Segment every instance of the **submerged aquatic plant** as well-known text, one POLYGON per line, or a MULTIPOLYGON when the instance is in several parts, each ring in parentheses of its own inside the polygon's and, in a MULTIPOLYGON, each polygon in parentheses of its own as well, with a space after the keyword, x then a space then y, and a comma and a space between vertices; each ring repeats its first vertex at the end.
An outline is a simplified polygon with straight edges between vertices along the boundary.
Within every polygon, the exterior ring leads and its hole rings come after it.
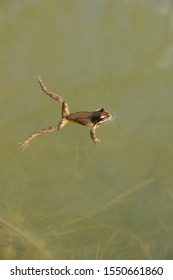
POLYGON ((32 234, 26 231, 21 230, 21 229, 7 221, 1 218, 0 219, 0 258, 1 260, 6 259, 48 259, 52 258, 52 256, 48 250, 47 251, 46 246, 44 240, 37 238, 32 234))

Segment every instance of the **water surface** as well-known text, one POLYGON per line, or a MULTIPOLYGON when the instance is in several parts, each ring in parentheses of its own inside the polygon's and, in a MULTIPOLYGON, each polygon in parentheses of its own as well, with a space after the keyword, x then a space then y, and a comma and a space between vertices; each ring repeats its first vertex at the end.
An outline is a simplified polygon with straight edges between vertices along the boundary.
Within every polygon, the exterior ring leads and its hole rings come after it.
POLYGON ((173 134, 172 130, 173 112, 173 81, 172 77, 173 63, 173 8, 172 1, 95 0, 51 1, 6 1, 0 3, 1 44, 0 59, 1 76, 0 81, 0 111, 1 115, 0 162, 1 175, 0 186, 0 259, 173 259, 172 237, 173 223, 172 219, 173 207, 173 134), (71 111, 96 109, 105 106, 116 116, 112 122, 99 128, 96 135, 102 140, 97 148, 91 141, 88 128, 72 124, 67 125, 62 131, 39 137, 31 142, 30 146, 25 152, 18 152, 18 143, 26 138, 35 131, 59 123, 62 106, 41 93, 35 77, 39 73, 49 89, 62 95, 68 102, 71 111))

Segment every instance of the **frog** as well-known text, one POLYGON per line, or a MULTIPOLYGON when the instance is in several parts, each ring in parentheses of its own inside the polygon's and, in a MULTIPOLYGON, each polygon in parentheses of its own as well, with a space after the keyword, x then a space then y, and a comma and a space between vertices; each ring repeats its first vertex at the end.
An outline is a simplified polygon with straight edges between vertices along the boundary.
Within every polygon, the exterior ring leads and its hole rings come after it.
POLYGON ((67 103, 64 98, 57 94, 47 90, 47 89, 40 76, 38 76, 36 77, 41 88, 44 93, 48 96, 61 103, 62 104, 61 113, 61 119, 59 123, 57 125, 51 126, 35 132, 31 135, 25 140, 21 142, 19 142, 20 148, 21 150, 25 150, 29 145, 30 141, 39 136, 44 134, 53 132, 61 130, 68 122, 72 122, 86 126, 91 127, 90 132, 91 139, 92 139, 95 144, 99 144, 101 140, 97 138, 96 133, 96 129, 101 125, 111 120, 112 116, 110 112, 105 108, 97 109, 93 111, 80 111, 72 113, 70 113, 68 104, 67 103))

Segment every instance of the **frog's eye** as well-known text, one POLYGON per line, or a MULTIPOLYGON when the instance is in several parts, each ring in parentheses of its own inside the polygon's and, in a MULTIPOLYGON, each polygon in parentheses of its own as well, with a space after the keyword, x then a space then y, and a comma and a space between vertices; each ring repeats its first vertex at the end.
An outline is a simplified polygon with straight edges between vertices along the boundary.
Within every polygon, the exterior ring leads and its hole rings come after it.
POLYGON ((99 111, 101 112, 105 112, 105 109, 103 108, 99 111))

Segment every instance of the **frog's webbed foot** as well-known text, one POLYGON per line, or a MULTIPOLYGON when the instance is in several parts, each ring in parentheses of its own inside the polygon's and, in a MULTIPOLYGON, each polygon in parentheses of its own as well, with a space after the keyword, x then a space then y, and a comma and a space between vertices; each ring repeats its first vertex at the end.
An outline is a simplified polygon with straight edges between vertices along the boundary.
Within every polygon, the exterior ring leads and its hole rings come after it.
POLYGON ((99 144, 100 142, 100 138, 99 140, 96 136, 96 128, 97 128, 100 126, 96 124, 97 125, 94 125, 90 131, 90 135, 92 139, 95 144, 99 144))
POLYGON ((29 141, 25 140, 27 141, 20 142, 18 143, 19 145, 19 151, 23 151, 28 148, 29 144, 29 141))
POLYGON ((97 138, 94 140, 93 140, 95 144, 99 144, 101 140, 97 138))

